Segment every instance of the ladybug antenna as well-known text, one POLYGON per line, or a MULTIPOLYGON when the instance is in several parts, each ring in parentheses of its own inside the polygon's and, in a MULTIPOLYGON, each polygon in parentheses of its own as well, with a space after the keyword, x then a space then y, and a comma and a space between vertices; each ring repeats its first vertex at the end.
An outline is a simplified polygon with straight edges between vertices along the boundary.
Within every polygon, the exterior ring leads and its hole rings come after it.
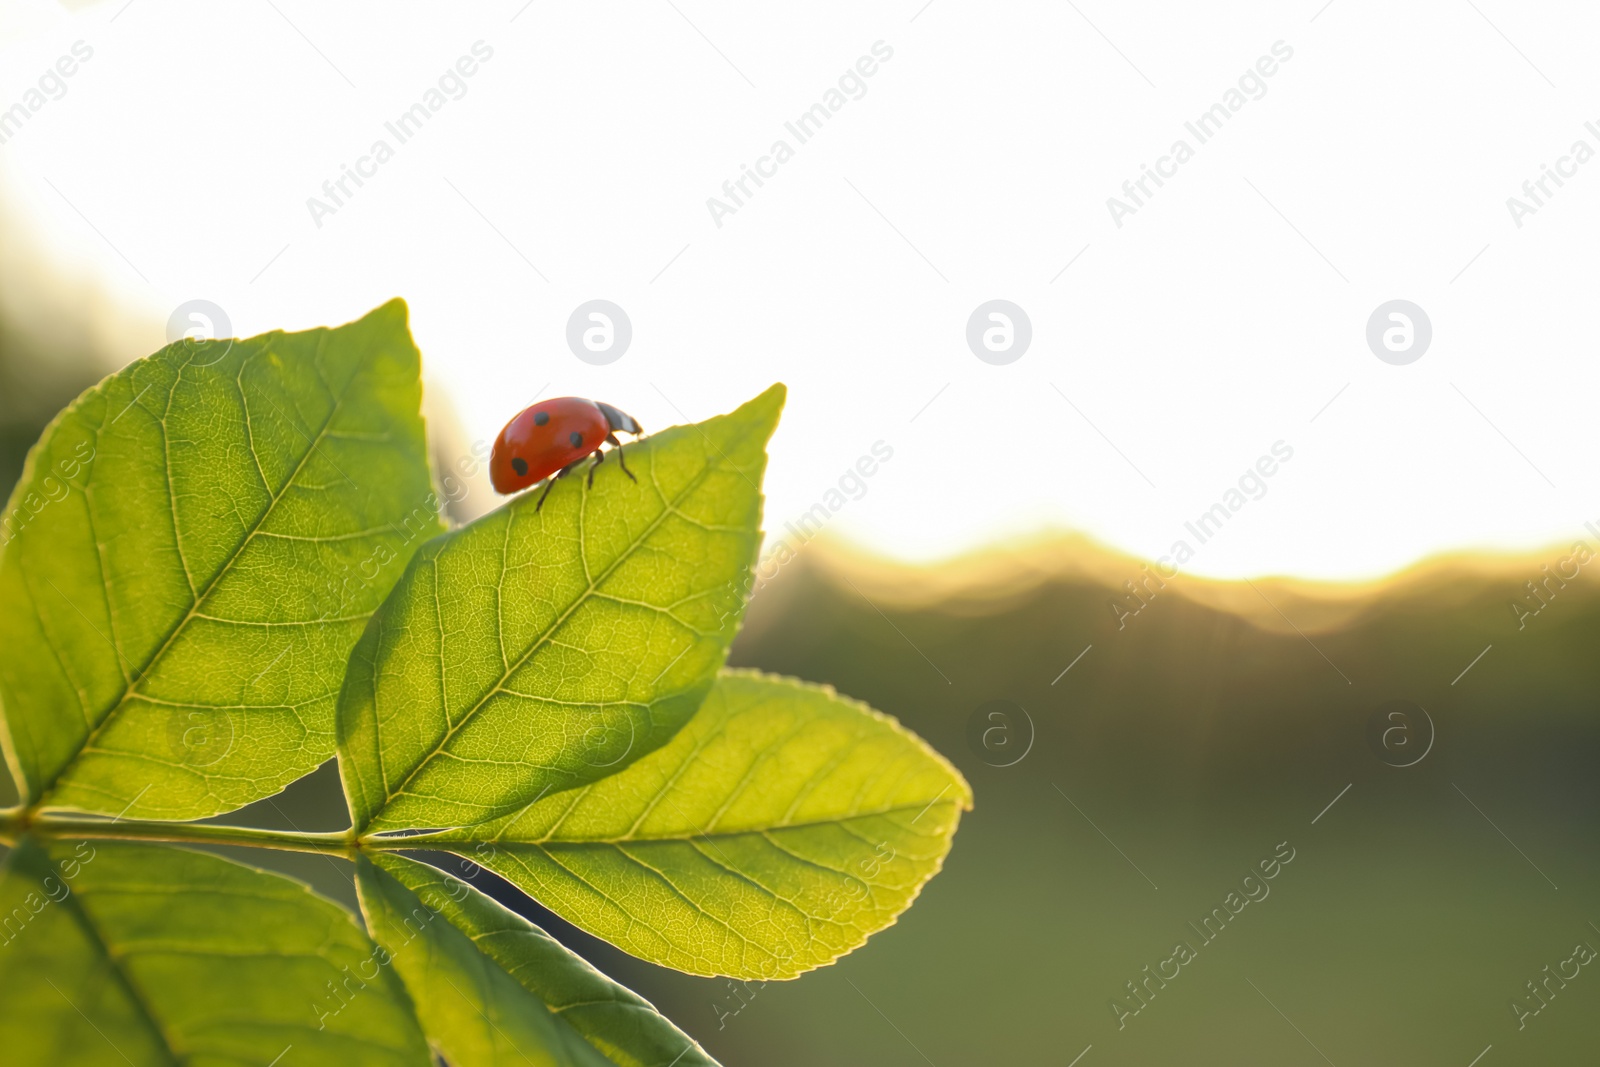
POLYGON ((604 415, 612 432, 624 432, 637 436, 643 433, 642 429, 634 418, 615 407, 603 402, 595 401, 596 405, 604 415))

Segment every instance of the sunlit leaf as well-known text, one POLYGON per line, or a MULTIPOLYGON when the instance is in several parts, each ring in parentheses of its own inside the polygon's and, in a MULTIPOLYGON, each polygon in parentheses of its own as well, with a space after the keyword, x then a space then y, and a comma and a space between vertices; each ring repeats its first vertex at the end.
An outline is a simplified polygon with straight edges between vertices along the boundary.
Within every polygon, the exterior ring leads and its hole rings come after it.
POLYGON ((398 301, 340 329, 172 345, 90 389, 58 417, 35 448, 0 528, 0 736, 24 804, 0 813, 2 839, 22 838, 0 873, 0 1062, 289 1067, 307 1064, 485 1067, 717 1067, 702 1049, 639 997, 461 879, 384 849, 443 846, 502 874, 575 923, 644 958, 695 973, 783 979, 832 961, 894 921, 941 865, 971 791, 952 767, 892 720, 821 687, 722 669, 749 592, 760 534, 765 449, 785 400, 781 384, 729 414, 634 441, 603 465, 519 498, 443 537, 419 415, 419 360, 398 301), (303 849, 352 857, 370 938, 347 912, 283 877, 170 845, 61 840, 64 833, 303 849), (336 750, 353 826, 349 835, 181 825, 268 798, 336 750))
POLYGON ((418 838, 432 847, 451 848, 500 874, 573 923, 645 959, 692 973, 750 979, 785 979, 837 959, 895 920, 942 865, 962 811, 971 807, 971 789, 951 765, 896 721, 822 687, 745 672, 723 673, 695 717, 667 745, 611 778, 547 799, 495 823, 418 838))
POLYGON ((427 1036, 455 1067, 615 1064, 628 1067, 716 1067, 699 1046, 661 1016, 646 1001, 607 978, 536 927, 453 876, 405 857, 381 852, 359 862, 358 887, 370 930, 392 955, 395 968, 411 992, 427 1036))
POLYGON ((345 327, 230 341, 180 342, 132 365, 86 392, 59 416, 33 451, 5 515, 6 544, 0 569, 0 697, 5 709, 6 753, 26 802, 133 817, 183 819, 211 816, 271 795, 333 755, 336 698, 350 649, 415 547, 438 530, 420 418, 419 355, 408 334, 404 304, 396 300, 345 327))
POLYGON ((0 1059, 9 1064, 90 1067, 279 1064, 283 1067, 429 1067, 430 1059, 406 993, 379 951, 344 910, 288 879, 209 855, 164 846, 105 842, 25 842, 11 854, 0 889, 0 1059))
POLYGON ((625 447, 635 484, 613 459, 601 466, 590 489, 581 475, 559 482, 540 511, 531 492, 420 550, 354 650, 340 705, 340 765, 356 828, 369 831, 462 826, 515 812, 542 796, 608 775, 664 743, 694 713, 723 662, 743 607, 746 580, 758 546, 764 449, 782 407, 784 389, 778 385, 734 412, 697 425, 674 427, 625 447))

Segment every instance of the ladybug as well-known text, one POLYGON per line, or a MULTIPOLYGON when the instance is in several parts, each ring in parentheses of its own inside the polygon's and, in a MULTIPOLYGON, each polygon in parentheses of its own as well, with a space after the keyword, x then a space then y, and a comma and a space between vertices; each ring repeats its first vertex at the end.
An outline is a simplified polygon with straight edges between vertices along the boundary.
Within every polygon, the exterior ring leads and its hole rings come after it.
POLYGON ((549 478, 536 506, 537 512, 556 481, 571 472, 586 456, 595 456, 589 467, 588 484, 592 485, 595 469, 605 458, 600 446, 611 443, 625 474, 636 483, 636 477, 627 469, 617 431, 639 436, 643 431, 635 419, 609 404, 571 396, 541 401, 526 408, 508 422, 496 439, 490 459, 490 478, 495 491, 508 496, 549 478))

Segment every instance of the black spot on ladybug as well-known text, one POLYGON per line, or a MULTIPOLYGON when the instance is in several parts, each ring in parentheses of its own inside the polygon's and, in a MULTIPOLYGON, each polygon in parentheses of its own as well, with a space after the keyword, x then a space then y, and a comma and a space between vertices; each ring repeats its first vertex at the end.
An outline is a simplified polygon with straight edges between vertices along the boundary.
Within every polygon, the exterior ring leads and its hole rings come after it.
POLYGON ((511 464, 518 477, 526 476, 528 469, 528 465, 526 461, 520 457, 515 457, 511 459, 511 464))
POLYGON ((549 421, 549 416, 547 412, 535 412, 534 419, 535 425, 540 426, 546 425, 549 421))
POLYGON ((573 448, 582 446, 583 441, 583 435, 578 432, 574 432, 569 435, 569 440, 573 448))

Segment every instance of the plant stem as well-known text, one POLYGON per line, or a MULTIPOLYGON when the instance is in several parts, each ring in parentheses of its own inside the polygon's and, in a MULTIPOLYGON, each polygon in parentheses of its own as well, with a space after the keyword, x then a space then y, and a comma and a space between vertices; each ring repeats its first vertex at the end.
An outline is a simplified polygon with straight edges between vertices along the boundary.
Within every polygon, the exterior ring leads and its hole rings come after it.
POLYGON ((338 855, 350 858, 369 843, 355 841, 347 831, 328 833, 310 833, 196 823, 47 816, 28 817, 24 809, 0 809, 0 835, 10 844, 26 833, 55 838, 109 840, 116 839, 176 843, 208 843, 338 855))

